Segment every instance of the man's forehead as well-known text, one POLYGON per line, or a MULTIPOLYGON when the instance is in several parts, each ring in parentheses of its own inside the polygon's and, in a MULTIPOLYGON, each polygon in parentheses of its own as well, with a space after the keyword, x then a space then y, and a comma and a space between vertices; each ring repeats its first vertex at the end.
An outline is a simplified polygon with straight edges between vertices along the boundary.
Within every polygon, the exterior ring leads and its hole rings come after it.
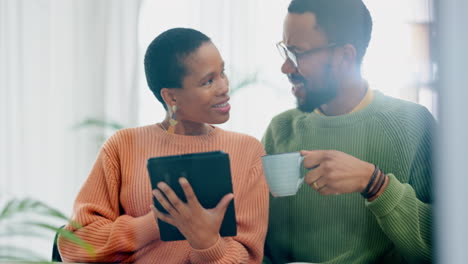
POLYGON ((284 23, 283 34, 283 40, 287 46, 293 47, 298 46, 297 48, 312 48, 310 47, 302 47, 305 45, 309 46, 322 45, 326 43, 326 39, 324 34, 319 28, 316 19, 315 14, 308 12, 302 14, 290 13, 286 16, 284 23))

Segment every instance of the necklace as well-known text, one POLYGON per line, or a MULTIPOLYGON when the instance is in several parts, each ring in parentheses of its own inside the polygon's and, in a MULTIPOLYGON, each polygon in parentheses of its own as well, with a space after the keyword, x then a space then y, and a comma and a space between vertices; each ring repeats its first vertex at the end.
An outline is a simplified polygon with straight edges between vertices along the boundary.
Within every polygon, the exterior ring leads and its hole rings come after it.
MULTIPOLYGON (((169 133, 165 126, 161 123, 157 123, 158 126, 167 133, 169 133)), ((213 127, 209 126, 208 125, 206 134, 209 134, 213 129, 213 127)))
POLYGON ((158 126, 166 132, 167 132, 167 130, 162 123, 157 123, 158 126))

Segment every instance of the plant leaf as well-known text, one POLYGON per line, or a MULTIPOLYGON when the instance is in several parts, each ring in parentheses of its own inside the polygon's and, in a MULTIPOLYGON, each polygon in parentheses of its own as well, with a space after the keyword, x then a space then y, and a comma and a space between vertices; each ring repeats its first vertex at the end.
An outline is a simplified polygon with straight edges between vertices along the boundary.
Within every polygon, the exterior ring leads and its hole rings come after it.
POLYGON ((17 200, 15 199, 13 199, 8 202, 7 203, 4 208, 0 214, 0 220, 4 219, 8 217, 11 215, 11 211, 13 206, 14 206, 16 202, 17 204, 17 200))
POLYGON ((68 218, 64 214, 57 210, 40 201, 29 198, 19 200, 17 199, 13 199, 9 201, 2 211, 0 215, 0 220, 10 218, 14 215, 26 212, 30 213, 31 212, 37 213, 44 216, 54 217, 60 219, 68 221, 68 218))
MULTIPOLYGON (((62 228, 58 228, 48 223, 36 221, 28 221, 14 222, 8 218, 27 213, 27 218, 31 219, 30 214, 32 213, 44 217, 60 219, 69 222, 70 225, 77 229, 82 228, 82 225, 74 221, 70 221, 64 214, 57 210, 40 201, 28 198, 23 199, 13 199, 7 202, 0 214, 0 220, 8 220, 3 226, 0 231, 0 237, 25 236, 34 237, 38 237, 42 235, 38 230, 52 231, 80 246, 88 252, 92 256, 96 256, 93 247, 88 243, 84 241, 72 232, 62 228), (2 230, 6 229, 6 232, 2 230)), ((11 247, 7 250, 18 252, 20 253, 12 254, 8 253, 7 257, 0 254, 0 260, 13 260, 31 260, 30 256, 32 256, 31 252, 26 252, 21 249, 11 247), (21 256, 27 256, 26 258, 22 258, 21 256)), ((5 252, 6 248, 2 246, 0 252, 5 252)))
POLYGON ((0 250, 0 260, 17 261, 47 261, 41 256, 40 256, 35 252, 29 249, 12 246, 3 246, 3 244, 0 250))
POLYGON ((73 127, 73 129, 79 129, 87 127, 94 126, 104 128, 110 128, 116 130, 123 129, 124 127, 123 125, 114 121, 108 121, 100 119, 94 118, 88 118, 73 127))
POLYGON ((14 226, 8 225, 5 232, 0 232, 0 238, 3 237, 26 237, 45 238, 49 238, 49 236, 41 232, 38 232, 37 230, 22 226, 14 226))
POLYGON ((58 230, 59 235, 64 237, 64 238, 69 240, 80 246, 86 250, 90 255, 94 257, 96 255, 93 246, 83 240, 77 236, 72 232, 68 230, 64 229, 59 229, 61 230, 58 230))
POLYGON ((88 243, 83 240, 70 231, 62 228, 58 228, 45 223, 35 222, 24 222, 24 224, 32 226, 36 226, 45 229, 52 230, 52 231, 57 233, 61 236, 70 241, 78 245, 87 251, 90 255, 95 256, 94 248, 88 243))

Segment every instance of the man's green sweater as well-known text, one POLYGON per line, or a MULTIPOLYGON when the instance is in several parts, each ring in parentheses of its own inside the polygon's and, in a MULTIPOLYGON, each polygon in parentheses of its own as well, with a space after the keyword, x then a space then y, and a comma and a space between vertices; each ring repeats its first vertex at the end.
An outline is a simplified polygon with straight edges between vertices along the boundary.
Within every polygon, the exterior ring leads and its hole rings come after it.
POLYGON ((431 260, 432 190, 431 182, 432 172, 432 136, 435 126, 435 120, 425 107, 386 96, 376 90, 374 100, 365 108, 357 112, 335 117, 322 116, 315 113, 303 113, 296 109, 287 111, 275 117, 269 126, 262 140, 268 154, 318 149, 329 150, 338 150, 379 166, 389 177, 389 183, 383 194, 373 201, 368 203, 359 193, 339 195, 323 196, 308 186, 304 184, 295 196, 270 199, 270 215, 268 232, 265 249, 265 263, 284 263, 296 261, 320 263, 419 263, 431 260))

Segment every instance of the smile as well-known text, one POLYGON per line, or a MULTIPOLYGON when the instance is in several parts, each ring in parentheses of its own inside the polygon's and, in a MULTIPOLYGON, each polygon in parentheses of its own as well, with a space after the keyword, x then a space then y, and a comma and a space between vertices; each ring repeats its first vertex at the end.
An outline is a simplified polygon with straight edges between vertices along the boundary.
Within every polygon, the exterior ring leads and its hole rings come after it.
POLYGON ((223 103, 215 105, 212 106, 213 110, 217 112, 224 115, 225 114, 229 113, 231 107, 228 100, 223 103))
POLYGON ((228 101, 226 101, 226 102, 221 104, 215 105, 214 104, 213 108, 223 108, 229 105, 228 101))
POLYGON ((304 94, 304 83, 293 83, 292 89, 292 93, 297 97, 302 97, 304 94))

